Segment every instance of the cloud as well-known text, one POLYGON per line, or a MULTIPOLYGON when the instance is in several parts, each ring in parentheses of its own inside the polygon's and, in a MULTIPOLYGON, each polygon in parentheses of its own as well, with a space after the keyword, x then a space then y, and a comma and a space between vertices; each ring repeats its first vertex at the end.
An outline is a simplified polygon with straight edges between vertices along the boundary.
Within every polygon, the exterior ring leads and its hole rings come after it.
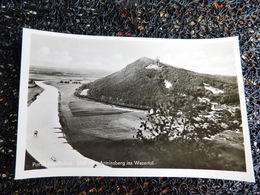
POLYGON ((41 56, 44 58, 48 58, 49 57, 51 53, 51 49, 47 47, 43 46, 44 47, 41 47, 37 53, 38 53, 38 57, 41 56))
POLYGON ((111 58, 111 59, 116 61, 120 61, 124 60, 123 56, 121 54, 117 53, 116 53, 112 55, 111 58))
POLYGON ((57 65, 59 66, 64 64, 65 65, 73 61, 73 59, 69 52, 67 51, 52 51, 49 47, 43 46, 38 49, 39 50, 34 51, 34 53, 32 56, 32 60, 35 65, 57 65))
POLYGON ((72 58, 68 51, 54 51, 51 56, 50 58, 53 60, 51 61, 57 64, 65 64, 69 62, 72 62, 72 58))
POLYGON ((214 43, 202 41, 182 41, 178 40, 174 41, 169 40, 161 41, 154 39, 95 39, 91 38, 75 39, 60 37, 59 38, 40 35, 33 38, 31 50, 31 61, 33 65, 49 66, 48 65, 61 67, 90 68, 100 69, 119 70, 141 57, 145 56, 154 59, 158 57, 160 61, 167 64, 194 71, 203 73, 216 74, 235 74, 235 63, 234 50, 232 42, 214 42, 214 43))

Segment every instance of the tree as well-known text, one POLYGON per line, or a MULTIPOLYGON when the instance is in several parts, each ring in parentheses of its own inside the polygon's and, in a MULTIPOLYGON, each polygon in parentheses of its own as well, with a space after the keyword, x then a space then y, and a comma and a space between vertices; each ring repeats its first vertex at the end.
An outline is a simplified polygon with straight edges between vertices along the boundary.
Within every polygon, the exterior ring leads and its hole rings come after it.
POLYGON ((137 138, 145 140, 164 140, 184 139, 188 139, 192 138, 191 134, 193 134, 195 129, 199 126, 201 118, 200 113, 201 115, 201 109, 205 108, 198 103, 200 102, 194 101, 190 102, 189 97, 178 96, 164 104, 162 103, 157 104, 154 108, 150 109, 147 121, 142 122, 138 131, 137 138), (144 131, 150 131, 150 137, 144 136, 144 131))
POLYGON ((142 122, 135 138, 142 140, 156 142, 157 145, 163 144, 167 142, 173 142, 181 144, 184 144, 193 142, 198 143, 202 141, 205 137, 209 137, 227 129, 234 130, 238 129, 241 122, 240 120, 238 125, 234 125, 237 115, 232 114, 227 110, 221 110, 217 111, 211 109, 211 102, 200 102, 198 98, 193 98, 190 96, 184 96, 186 97, 176 95, 174 98, 166 103, 160 103, 156 104, 153 108, 149 110, 149 113, 147 117, 147 120, 142 122))
POLYGON ((206 168, 211 168, 215 166, 220 166, 221 149, 219 149, 217 145, 207 139, 216 134, 228 129, 233 130, 240 128, 241 120, 236 120, 239 115, 239 110, 231 114, 228 110, 211 110, 211 102, 201 102, 199 98, 192 98, 192 96, 186 96, 176 95, 167 102, 155 104, 150 110, 146 120, 142 122, 137 132, 136 138, 142 142, 150 153, 158 158, 160 162, 166 166, 206 168))

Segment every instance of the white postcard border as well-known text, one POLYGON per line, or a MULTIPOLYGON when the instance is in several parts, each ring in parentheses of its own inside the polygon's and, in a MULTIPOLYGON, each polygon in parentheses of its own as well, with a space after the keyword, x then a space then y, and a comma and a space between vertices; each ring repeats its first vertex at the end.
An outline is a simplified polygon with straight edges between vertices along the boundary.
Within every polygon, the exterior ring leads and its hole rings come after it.
POLYGON ((84 38, 95 39, 116 39, 136 41, 145 40, 153 41, 156 42, 164 39, 147 38, 119 37, 85 36, 87 35, 76 35, 48 32, 24 28, 23 33, 22 55, 21 70, 19 103, 18 122, 17 148, 16 161, 15 179, 37 178, 44 177, 67 176, 98 176, 133 177, 181 177, 204 178, 211 178, 255 182, 251 152, 250 138, 248 126, 246 106, 244 91, 239 48, 238 41, 238 37, 201 40, 190 40, 176 39, 175 42, 188 41, 210 41, 214 44, 214 41, 224 41, 227 39, 231 39, 234 45, 236 58, 237 76, 239 85, 240 103, 242 114, 243 131, 245 152, 246 168, 246 172, 230 171, 207 170, 189 169, 165 169, 153 168, 149 169, 145 168, 114 168, 110 169, 102 168, 56 168, 33 170, 24 170, 25 160, 26 138, 26 130, 25 132, 27 117, 26 111, 27 107, 28 81, 29 73, 31 38, 31 34, 47 35, 59 37, 68 37, 78 39, 84 38))

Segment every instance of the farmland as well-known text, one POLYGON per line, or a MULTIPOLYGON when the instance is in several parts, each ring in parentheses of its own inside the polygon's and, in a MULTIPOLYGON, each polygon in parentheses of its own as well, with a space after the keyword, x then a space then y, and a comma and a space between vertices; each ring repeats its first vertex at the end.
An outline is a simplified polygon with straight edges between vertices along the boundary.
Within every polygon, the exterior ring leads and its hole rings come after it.
MULTIPOLYGON (((139 141, 135 140, 136 130, 139 126, 142 118, 143 120, 146 115, 146 111, 121 108, 85 99, 80 99, 72 94, 79 85, 77 84, 63 84, 57 81, 51 81, 46 83, 58 88, 60 92, 60 120, 64 132, 69 143, 84 156, 100 161, 105 161, 118 160, 124 161, 128 160, 131 161, 138 160, 145 161, 150 160, 156 161, 156 158, 149 155, 145 149, 146 146, 142 145, 139 141)), ((143 165, 137 165, 134 167, 143 167, 143 165)))
MULTIPOLYGON (((146 112, 139 110, 127 109, 86 99, 76 97, 72 94, 80 84, 62 84, 57 81, 51 81, 50 84, 58 88, 61 96, 60 103, 60 120, 64 131, 70 144, 82 154, 87 157, 100 161, 111 161, 115 160, 120 161, 150 161, 154 163, 154 167, 179 168, 225 169, 244 170, 244 158, 242 141, 243 139, 241 132, 225 132, 209 140, 203 140, 204 144, 208 144, 211 149, 207 150, 208 154, 202 153, 197 153, 191 149, 189 154, 185 154, 182 147, 171 143, 166 146, 167 151, 163 152, 154 150, 154 146, 150 142, 145 143, 139 140, 135 140, 134 138, 142 120, 146 118, 146 112), (211 158, 207 159, 211 152, 211 158), (196 158, 196 163, 193 162, 196 158), (202 163, 201 159, 204 159, 202 163)), ((150 167, 152 166, 135 165, 130 167, 150 167)), ((191 145, 186 148, 194 147, 191 145)))
POLYGON ((60 104, 60 111, 61 122, 66 125, 64 130, 67 135, 72 143, 78 142, 84 140, 84 141, 100 139, 118 140, 125 139, 133 139, 133 137, 136 133, 135 129, 139 127, 140 121, 140 116, 141 118, 145 117, 145 111, 133 111, 125 109, 119 108, 85 99, 80 99, 74 96, 73 94, 75 90, 80 85, 76 84, 61 84, 57 82, 50 82, 50 84, 58 88, 60 92, 61 97, 60 104), (65 131, 67 127, 70 131, 65 131))
MULTIPOLYGON (((243 171, 245 169, 243 145, 243 136, 241 132, 231 132, 227 131, 209 140, 202 140, 202 144, 206 144, 208 147, 207 153, 196 152, 195 148, 192 144, 187 146, 189 153, 183 153, 183 147, 173 142, 165 145, 166 151, 157 150, 152 142, 145 142, 135 139, 136 134, 141 122, 146 120, 147 111, 119 107, 109 104, 102 103, 85 98, 81 98, 74 96, 74 91, 82 85, 78 83, 64 83, 59 81, 64 80, 72 80, 79 79, 75 77, 64 76, 37 74, 31 74, 31 79, 45 80, 45 83, 54 86, 59 90, 60 96, 59 107, 60 121, 63 131, 66 135, 66 139, 71 145, 75 149, 85 156, 92 159, 99 161, 107 162, 111 161, 130 162, 138 161, 143 162, 152 162, 153 168, 157 167, 164 168, 183 168, 206 169, 233 170, 239 170, 243 171)), ((141 163, 125 166, 130 168, 143 167, 152 168, 148 163, 141 163)), ((123 167, 121 166, 112 166, 115 167, 123 167)))

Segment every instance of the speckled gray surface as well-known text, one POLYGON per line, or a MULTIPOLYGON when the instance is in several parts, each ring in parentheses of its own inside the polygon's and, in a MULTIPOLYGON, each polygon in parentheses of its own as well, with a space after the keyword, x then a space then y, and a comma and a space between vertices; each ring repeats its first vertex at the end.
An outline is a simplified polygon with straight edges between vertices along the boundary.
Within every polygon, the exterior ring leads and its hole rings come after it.
POLYGON ((260 176, 260 135, 259 131, 260 127, 260 99, 259 78, 260 66, 259 62, 260 18, 260 4, 258 0, 233 0, 205 1, 169 0, 165 1, 107 0, 92 1, 88 0, 34 0, 28 1, 2 0, 0 8, 0 131, 0 194, 161 194, 260 194, 259 180, 260 176), (16 143, 20 64, 22 33, 22 27, 59 32, 78 34, 120 36, 154 37, 199 39, 232 36, 239 36, 240 42, 241 56, 247 105, 253 160, 256 179, 256 183, 221 180, 205 179, 171 178, 127 178, 85 177, 50 178, 15 181, 14 178, 16 143))

